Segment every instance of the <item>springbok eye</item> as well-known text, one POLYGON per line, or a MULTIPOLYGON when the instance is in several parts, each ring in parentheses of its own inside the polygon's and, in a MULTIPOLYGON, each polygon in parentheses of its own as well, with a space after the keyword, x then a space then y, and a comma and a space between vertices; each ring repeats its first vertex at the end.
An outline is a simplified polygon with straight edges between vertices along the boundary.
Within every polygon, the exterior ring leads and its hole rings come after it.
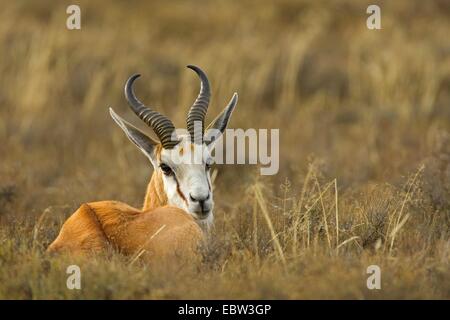
POLYGON ((207 161, 205 165, 205 166, 207 170, 211 169, 212 165, 212 161, 207 161))
POLYGON ((167 165, 163 163, 161 163, 160 166, 161 169, 165 175, 169 176, 173 174, 173 172, 171 168, 167 165))

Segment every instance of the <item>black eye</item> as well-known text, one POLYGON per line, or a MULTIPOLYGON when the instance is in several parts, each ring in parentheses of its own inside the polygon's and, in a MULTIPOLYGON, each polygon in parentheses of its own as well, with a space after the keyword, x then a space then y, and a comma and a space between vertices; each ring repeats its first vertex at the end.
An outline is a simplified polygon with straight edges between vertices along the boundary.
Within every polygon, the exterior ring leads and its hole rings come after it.
POLYGON ((211 169, 212 165, 212 162, 206 162, 205 166, 207 170, 211 169))
POLYGON ((159 165, 161 166, 160 167, 164 174, 168 176, 172 174, 173 174, 173 172, 171 168, 167 165, 163 163, 159 165))

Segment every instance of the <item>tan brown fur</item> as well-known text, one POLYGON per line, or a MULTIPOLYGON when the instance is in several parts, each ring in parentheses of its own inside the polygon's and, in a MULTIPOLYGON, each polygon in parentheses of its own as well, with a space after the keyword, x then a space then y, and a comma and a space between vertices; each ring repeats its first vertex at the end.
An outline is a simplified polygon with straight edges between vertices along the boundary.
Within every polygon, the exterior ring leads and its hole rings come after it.
POLYGON ((147 211, 166 205, 168 202, 167 196, 164 190, 164 186, 162 180, 161 171, 155 171, 151 178, 149 183, 147 187, 146 195, 144 200, 144 204, 142 210, 147 211))
POLYGON ((48 248, 47 252, 67 252, 71 254, 82 255, 103 252, 110 248, 114 248, 125 255, 131 256, 140 254, 148 260, 155 260, 159 262, 168 259, 175 258, 179 260, 185 258, 191 259, 196 252, 203 238, 202 230, 188 213, 179 208, 167 205, 167 198, 165 194, 160 171, 155 171, 148 185, 143 210, 136 209, 124 203, 113 201, 102 201, 83 204, 63 225, 58 236, 48 248))

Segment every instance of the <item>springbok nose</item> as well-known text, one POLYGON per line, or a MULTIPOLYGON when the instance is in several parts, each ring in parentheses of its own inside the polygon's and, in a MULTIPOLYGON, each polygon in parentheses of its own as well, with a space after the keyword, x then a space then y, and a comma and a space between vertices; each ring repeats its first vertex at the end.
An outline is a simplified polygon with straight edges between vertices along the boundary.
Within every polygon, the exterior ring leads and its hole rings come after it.
POLYGON ((210 196, 210 193, 208 193, 206 197, 202 196, 196 196, 194 197, 190 192, 189 197, 190 195, 190 200, 194 202, 199 202, 202 206, 204 202, 208 200, 209 200, 210 196))
POLYGON ((211 208, 212 208, 211 203, 207 202, 210 198, 212 193, 208 192, 205 194, 206 193, 194 194, 189 193, 189 196, 192 204, 195 204, 195 209, 192 210, 198 215, 204 217, 210 212, 211 208))

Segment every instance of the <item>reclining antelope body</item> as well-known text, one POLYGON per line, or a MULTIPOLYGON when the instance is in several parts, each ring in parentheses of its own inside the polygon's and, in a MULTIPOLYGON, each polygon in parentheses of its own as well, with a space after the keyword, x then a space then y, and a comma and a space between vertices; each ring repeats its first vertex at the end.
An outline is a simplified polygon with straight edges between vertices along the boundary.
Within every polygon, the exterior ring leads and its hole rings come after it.
POLYGON ((147 256, 161 258, 177 256, 188 256, 196 251, 204 236, 204 231, 213 221, 213 198, 210 171, 212 160, 210 153, 214 140, 224 132, 237 102, 236 92, 227 106, 209 126, 205 135, 204 121, 210 98, 210 86, 206 75, 200 68, 191 65, 187 67, 196 72, 201 82, 200 92, 187 116, 187 134, 178 135, 173 123, 165 116, 145 106, 136 98, 132 85, 139 75, 132 75, 125 84, 125 96, 131 108, 137 116, 153 129, 160 141, 155 140, 145 134, 120 117, 110 107, 110 114, 126 135, 144 154, 150 161, 154 169, 153 174, 149 183, 142 210, 137 209, 118 201, 102 201, 83 204, 63 225, 57 238, 48 248, 49 252, 64 251, 75 254, 96 253, 113 247, 126 255, 132 255, 143 249, 147 256))

